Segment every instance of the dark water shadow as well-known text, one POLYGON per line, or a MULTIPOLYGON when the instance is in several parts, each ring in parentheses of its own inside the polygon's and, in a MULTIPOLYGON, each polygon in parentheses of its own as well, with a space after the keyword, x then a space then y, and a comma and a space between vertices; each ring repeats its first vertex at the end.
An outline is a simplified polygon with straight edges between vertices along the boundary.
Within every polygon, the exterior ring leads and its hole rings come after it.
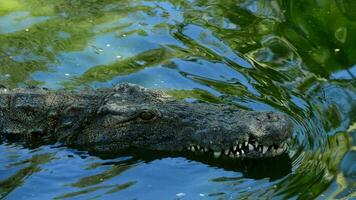
POLYGON ((91 155, 97 156, 103 159, 111 159, 116 157, 127 156, 132 156, 132 160, 129 162, 135 162, 142 161, 148 163, 157 160, 167 158, 172 158, 183 157, 189 160, 198 162, 214 167, 223 169, 227 171, 233 171, 242 173, 245 178, 259 179, 268 178, 272 181, 278 179, 282 178, 290 173, 292 169, 292 161, 286 152, 282 155, 270 158, 252 159, 243 158, 239 159, 235 159, 224 157, 219 158, 215 158, 211 155, 200 154, 196 154, 188 152, 176 152, 154 151, 142 149, 129 149, 120 152, 105 154, 92 153, 91 155))
MULTIPOLYGON (((214 156, 209 154, 186 152, 188 151, 178 152, 155 151, 144 149, 131 148, 116 152, 105 153, 90 152, 92 151, 87 152, 86 149, 82 149, 79 147, 75 147, 75 153, 82 157, 91 156, 96 156, 104 160, 129 156, 133 158, 124 161, 127 163, 135 163, 142 162, 148 163, 157 160, 167 158, 173 158, 182 157, 188 160, 199 162, 210 166, 223 169, 227 171, 233 171, 242 173, 245 178, 259 179, 268 178, 271 180, 279 179, 289 174, 292 169, 292 161, 288 154, 285 153, 279 156, 268 158, 250 159, 244 158, 234 159, 226 157, 214 158, 214 156)), ((35 149, 44 145, 49 145, 53 148, 63 148, 65 145, 51 141, 51 140, 44 141, 38 138, 28 141, 18 140, 18 138, 7 137, 0 139, 1 140, 8 144, 17 144, 29 149, 35 149)))

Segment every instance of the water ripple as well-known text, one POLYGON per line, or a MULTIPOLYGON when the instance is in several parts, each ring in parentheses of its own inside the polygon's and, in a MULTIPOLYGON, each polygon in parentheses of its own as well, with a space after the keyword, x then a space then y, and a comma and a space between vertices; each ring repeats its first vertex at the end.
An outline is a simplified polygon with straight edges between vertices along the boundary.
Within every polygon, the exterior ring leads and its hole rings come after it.
POLYGON ((164 89, 176 98, 190 100, 197 99, 205 101, 234 104, 242 108, 254 110, 271 110, 289 114, 294 124, 294 133, 290 143, 290 153, 274 159, 246 160, 216 159, 193 155, 177 155, 140 151, 124 152, 111 158, 99 157, 58 145, 36 146, 0 141, 0 198, 13 199, 116 199, 197 199, 201 198, 224 199, 347 199, 355 196, 355 125, 356 121, 355 54, 355 14, 356 4, 348 0, 327 1, 289 0, 284 1, 268 0, 215 0, 201 1, 165 0, 159 1, 141 0, 106 1, 59 0, 55 1, 13 0, 0 1, 0 83, 10 88, 37 85, 55 89, 59 88, 74 89, 82 87, 108 87, 121 82, 132 82, 151 88, 164 89))

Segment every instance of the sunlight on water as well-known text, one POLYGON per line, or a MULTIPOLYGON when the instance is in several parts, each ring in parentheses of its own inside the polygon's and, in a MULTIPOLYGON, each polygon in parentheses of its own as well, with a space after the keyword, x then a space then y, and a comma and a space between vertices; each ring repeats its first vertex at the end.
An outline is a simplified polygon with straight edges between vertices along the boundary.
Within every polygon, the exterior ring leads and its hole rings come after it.
POLYGON ((356 187, 356 144, 356 55, 356 2, 351 0, 325 0, 321 1, 299 0, 223 0, 161 1, 139 0, 105 1, 87 0, 0 0, 0 84, 10 88, 33 86, 72 89, 91 87, 110 87, 121 82, 132 82, 146 87, 163 89, 178 99, 183 99, 235 104, 243 108, 257 110, 273 110, 289 114, 294 123, 294 133, 289 154, 274 159, 250 160, 217 159, 190 154, 178 155, 156 152, 134 151, 108 157, 98 157, 59 145, 29 146, 0 140, 0 198, 11 199, 210 199, 355 199, 356 187))

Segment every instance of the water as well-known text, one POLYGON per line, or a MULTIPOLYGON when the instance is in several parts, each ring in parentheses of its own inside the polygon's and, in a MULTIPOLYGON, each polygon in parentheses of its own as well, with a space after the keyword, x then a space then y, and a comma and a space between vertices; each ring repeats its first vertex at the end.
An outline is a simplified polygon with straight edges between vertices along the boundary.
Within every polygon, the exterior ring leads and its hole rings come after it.
POLYGON ((356 50, 356 3, 352 0, 325 0, 321 1, 299 0, 203 0, 164 0, 160 1, 128 0, 115 1, 105 0, 1 0, 0 8, 0 83, 8 87, 44 86, 53 89, 63 88, 74 89, 85 87, 110 87, 114 84, 124 82, 136 83, 149 88, 158 88, 167 90, 179 99, 194 98, 206 101, 232 103, 247 109, 260 110, 276 110, 290 115, 295 125, 290 153, 277 158, 254 161, 221 159, 185 154, 176 155, 158 152, 130 151, 111 157, 100 157, 58 145, 30 146, 10 142, 0 144, 0 198, 7 199, 217 199, 356 199, 356 50))

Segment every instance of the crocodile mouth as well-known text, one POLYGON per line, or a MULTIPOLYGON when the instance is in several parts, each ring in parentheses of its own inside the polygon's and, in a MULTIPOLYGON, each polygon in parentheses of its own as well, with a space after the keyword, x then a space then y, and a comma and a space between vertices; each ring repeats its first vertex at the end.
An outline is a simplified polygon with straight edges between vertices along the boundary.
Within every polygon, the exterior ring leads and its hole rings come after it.
POLYGON ((225 147, 217 148, 212 148, 200 145, 194 144, 189 145, 187 148, 188 151, 200 154, 200 153, 213 155, 216 158, 224 157, 235 158, 241 158, 245 157, 250 158, 275 157, 284 153, 288 150, 288 146, 287 142, 283 142, 279 144, 265 145, 261 144, 256 141, 247 141, 243 142, 239 141, 235 141, 233 145, 225 147))

